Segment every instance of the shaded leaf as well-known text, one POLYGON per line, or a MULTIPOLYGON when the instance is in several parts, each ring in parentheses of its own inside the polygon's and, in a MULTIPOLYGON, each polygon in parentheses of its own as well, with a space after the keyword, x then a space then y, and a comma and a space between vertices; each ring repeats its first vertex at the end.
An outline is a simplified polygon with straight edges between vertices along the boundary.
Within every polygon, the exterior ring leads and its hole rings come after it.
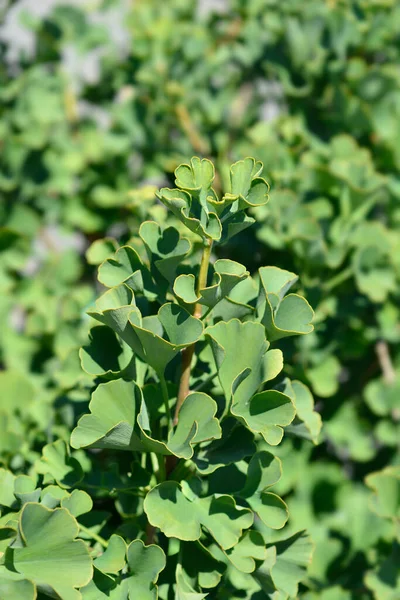
POLYGON ((148 493, 144 502, 144 509, 152 526, 159 527, 167 537, 177 537, 182 540, 193 541, 200 539, 202 531, 201 526, 205 527, 222 547, 226 549, 235 545, 241 534, 243 529, 250 527, 253 521, 253 515, 248 509, 237 507, 232 496, 222 495, 190 500, 184 495, 178 482, 169 481, 158 485, 148 493))

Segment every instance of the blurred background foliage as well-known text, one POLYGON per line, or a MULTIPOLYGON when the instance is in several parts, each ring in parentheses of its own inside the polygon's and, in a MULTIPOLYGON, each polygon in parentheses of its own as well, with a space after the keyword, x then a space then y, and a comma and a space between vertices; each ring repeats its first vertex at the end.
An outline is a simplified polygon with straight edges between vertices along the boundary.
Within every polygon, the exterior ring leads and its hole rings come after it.
POLYGON ((316 310, 314 334, 283 342, 291 360, 286 372, 311 386, 324 423, 319 445, 290 438, 275 450, 283 462, 283 478, 276 488, 289 505, 291 517, 283 535, 306 528, 315 542, 314 559, 298 595, 308 600, 400 599, 399 535, 400 503, 400 173, 400 4, 395 0, 229 0, 223 3, 188 0, 83 1, 57 5, 43 16, 20 10, 21 2, 2 2, 0 86, 0 287, 0 362, 0 465, 17 473, 27 473, 40 456, 43 445, 60 438, 66 440, 88 400, 94 377, 81 370, 78 349, 86 342, 90 319, 84 314, 97 295, 96 266, 127 240, 136 245, 139 224, 148 218, 164 223, 168 216, 153 194, 158 187, 172 184, 174 168, 194 154, 211 158, 224 178, 230 163, 250 154, 263 161, 271 190, 270 204, 254 211, 258 223, 220 250, 220 255, 243 261, 254 271, 264 263, 299 272, 302 291, 316 310), (19 18, 31 39, 31 49, 17 48, 6 27, 19 18), (119 14, 118 28, 109 26, 119 14))

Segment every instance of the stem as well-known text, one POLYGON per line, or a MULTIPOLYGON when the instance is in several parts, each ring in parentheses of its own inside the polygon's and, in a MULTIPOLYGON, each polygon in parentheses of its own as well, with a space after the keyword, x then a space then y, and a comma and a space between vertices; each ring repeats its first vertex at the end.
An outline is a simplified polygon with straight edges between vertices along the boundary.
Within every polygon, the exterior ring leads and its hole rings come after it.
POLYGON ((324 283, 322 287, 325 292, 329 292, 335 287, 351 277, 353 274, 353 270, 351 267, 347 267, 349 268, 345 269, 337 275, 332 278, 324 283))
POLYGON ((103 538, 97 534, 91 531, 91 530, 80 523, 78 523, 80 530, 87 534, 88 536, 96 541, 105 548, 109 547, 108 546, 108 542, 103 538))
POLYGON ((165 407, 166 414, 168 421, 168 430, 170 430, 171 422, 171 417, 172 419, 169 403, 169 395, 166 381, 164 375, 160 376, 160 381, 161 389, 165 407))
MULTIPOLYGON (((191 365, 195 347, 195 344, 192 344, 182 351, 182 369, 176 405, 173 423, 176 427, 178 420, 179 412, 183 403, 189 392, 191 369, 191 365)), ((204 245, 199 274, 196 287, 197 295, 199 295, 200 290, 207 286, 207 280, 208 270, 212 247, 212 240, 207 239, 204 243, 204 245)), ((196 303, 193 314, 197 318, 201 318, 202 312, 202 306, 200 303, 196 303)))
POLYGON ((158 480, 160 483, 166 480, 166 470, 164 456, 160 454, 156 454, 158 463, 158 480))
POLYGON ((150 545, 154 543, 155 534, 156 532, 156 528, 152 525, 149 522, 146 527, 146 534, 145 543, 146 545, 150 545))
POLYGON ((396 376, 389 350, 388 345, 385 340, 381 340, 376 342, 375 349, 379 362, 384 378, 385 382, 389 385, 394 384, 396 376))
POLYGON ((191 118, 187 108, 184 104, 178 104, 175 108, 178 119, 178 121, 185 134, 186 134, 194 150, 200 154, 207 155, 209 151, 208 144, 201 136, 191 118))

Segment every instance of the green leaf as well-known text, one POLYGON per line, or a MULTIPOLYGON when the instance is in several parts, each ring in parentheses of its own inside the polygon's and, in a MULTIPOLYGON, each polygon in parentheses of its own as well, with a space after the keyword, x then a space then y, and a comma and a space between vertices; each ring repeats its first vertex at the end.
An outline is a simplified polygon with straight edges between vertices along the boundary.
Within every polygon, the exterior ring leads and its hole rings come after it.
POLYGON ((372 302, 384 302, 388 296, 390 292, 394 292, 397 288, 396 279, 396 274, 391 264, 390 258, 385 251, 374 245, 370 245, 356 250, 353 257, 353 265, 357 286, 360 292, 367 295, 372 302))
POLYGON ((260 281, 260 292, 258 304, 258 311, 261 322, 265 327, 268 339, 271 342, 285 337, 310 333, 314 329, 311 324, 314 314, 312 309, 306 300, 302 297, 296 294, 285 295, 288 290, 297 280, 297 276, 290 272, 274 267, 263 267, 259 269, 260 281))
POLYGON ((40 499, 42 504, 48 508, 52 509, 60 506, 61 502, 65 498, 69 498, 70 496, 69 492, 65 489, 63 489, 57 485, 49 485, 41 490, 40 499))
POLYGON ((251 459, 248 467, 246 483, 244 487, 238 494, 239 496, 247 501, 249 505, 260 518, 264 524, 273 529, 281 529, 286 523, 289 515, 287 506, 277 495, 267 491, 272 486, 279 481, 281 477, 282 469, 280 460, 267 452, 263 451, 255 454, 251 459))
POLYGON ((246 457, 255 453, 254 435, 237 421, 231 418, 222 421, 222 435, 221 439, 212 442, 206 446, 202 445, 198 450, 193 458, 197 468, 203 475, 212 473, 219 468, 241 460, 246 457))
POLYGON ((210 192, 211 187, 215 176, 214 164, 209 159, 199 159, 198 157, 194 157, 190 160, 190 164, 180 164, 175 171, 175 182, 176 186, 182 189, 193 192, 198 192, 201 200, 203 195, 205 201, 210 192))
POLYGON ((264 561, 266 558, 267 552, 264 539, 258 531, 251 530, 246 532, 236 545, 230 550, 226 551, 226 554, 234 566, 240 571, 247 573, 252 573, 256 568, 256 561, 264 561))
POLYGON ((364 389, 364 394, 367 404, 376 415, 383 416, 388 415, 395 411, 398 405, 398 400, 400 392, 400 382, 396 381, 392 383, 386 383, 385 381, 373 380, 366 385, 364 389))
POLYGON ((31 581, 26 579, 17 573, 8 570, 4 567, 0 565, 0 597, 9 600, 36 600, 37 596, 36 585, 31 581))
POLYGON ((27 411, 35 397, 35 390, 31 382, 25 374, 12 370, 5 370, 0 373, 0 410, 3 410, 8 413, 16 411, 27 411))
POLYGON ((78 600, 80 595, 76 588, 86 585, 92 577, 93 571, 92 562, 86 546, 83 541, 75 539, 79 531, 77 522, 67 510, 62 508, 51 510, 39 504, 29 503, 22 508, 19 524, 19 531, 23 547, 16 547, 7 551, 6 563, 23 576, 37 584, 47 585, 63 600, 78 600))
POLYGON ((119 340, 114 332, 108 326, 94 326, 89 333, 89 344, 81 348, 79 353, 81 362, 82 369, 87 373, 91 375, 111 379, 134 373, 134 356, 131 348, 124 342, 119 340))
POLYGON ((217 406, 214 400, 209 396, 201 392, 193 392, 187 396, 180 410, 176 430, 169 440, 167 445, 173 453, 184 458, 190 458, 193 454, 193 449, 191 448, 183 454, 183 451, 179 454, 172 450, 182 445, 183 440, 192 429, 194 424, 196 424, 195 434, 190 441, 190 445, 197 443, 220 438, 222 434, 218 419, 215 416, 217 410, 217 406))
POLYGON ((261 434, 267 443, 273 445, 279 444, 283 436, 283 428, 291 423, 295 417, 296 411, 294 404, 289 396, 276 390, 268 390, 254 395, 248 402, 241 401, 237 401, 235 396, 231 411, 236 416, 242 420, 251 431, 261 434))
POLYGON ((200 541, 194 543, 190 542, 181 542, 182 568, 191 580, 197 580, 201 588, 214 588, 220 583, 222 575, 226 569, 226 565, 222 562, 215 559, 209 551, 200 541))
POLYGON ((243 530, 249 528, 253 521, 253 515, 248 509, 237 507, 233 498, 227 495, 213 496, 206 498, 197 498, 190 500, 185 496, 179 484, 172 481, 159 484, 147 494, 144 503, 144 509, 151 524, 159 528, 168 537, 176 537, 183 540, 190 541, 199 540, 202 532, 201 526, 205 527, 215 539, 219 545, 225 549, 233 547, 237 542, 243 530))
POLYGON ((129 287, 135 293, 144 295, 151 301, 155 300, 157 296, 157 289, 152 279, 148 268, 144 265, 135 249, 129 246, 123 246, 117 250, 112 258, 108 258, 99 266, 98 275, 98 280, 107 287, 112 288, 118 286, 123 283, 129 287))
POLYGON ((13 473, 1 467, 0 470, 0 506, 11 508, 15 503, 14 488, 15 481, 15 477, 13 473))
POLYGON ((90 245, 85 254, 87 262, 92 265, 99 265, 117 252, 118 245, 115 239, 110 237, 105 237, 105 238, 96 240, 90 245))
POLYGON ((216 214, 213 212, 204 213, 201 218, 194 216, 198 211, 194 212, 195 206, 192 195, 185 191, 177 189, 162 188, 156 195, 186 227, 204 239, 209 239, 218 241, 221 237, 221 224, 216 214))
POLYGON ((251 207, 261 206, 267 203, 269 199, 268 194, 269 186, 265 180, 259 176, 263 169, 263 165, 260 161, 256 161, 252 158, 248 157, 243 160, 238 161, 231 166, 230 171, 231 190, 226 196, 230 198, 238 199, 240 209, 251 207))
POLYGON ((286 431, 294 433, 296 435, 310 439, 316 444, 322 427, 322 423, 320 415, 314 411, 314 399, 309 389, 300 381, 292 381, 291 385, 294 395, 294 400, 296 408, 296 422, 286 428, 286 431))
POLYGON ((376 569, 367 572, 364 578, 365 584, 373 593, 375 600, 397 600, 400 595, 399 545, 396 543, 393 548, 392 554, 380 563, 376 569))
POLYGON ((125 541, 120 536, 113 534, 108 541, 108 545, 103 554, 94 560, 94 566, 102 572, 110 574, 116 574, 123 569, 126 563, 125 557, 127 549, 125 541))
POLYGON ((158 596, 158 588, 156 584, 159 575, 166 565, 166 558, 162 549, 156 545, 145 546, 141 540, 134 540, 129 546, 127 552, 127 559, 129 567, 129 576, 124 582, 125 588, 128 592, 130 600, 135 600, 138 598, 145 600, 157 600, 158 596))
POLYGON ((272 583, 272 589, 276 589, 290 597, 295 598, 298 593, 298 585, 305 576, 307 568, 311 561, 313 549, 313 545, 308 536, 304 532, 300 532, 287 539, 276 543, 268 548, 268 557, 261 567, 254 574, 255 578, 259 581, 266 593, 270 593, 272 583))
MULTIPOLYGON (((123 305, 113 308, 106 307, 102 312, 90 313, 94 317, 111 327, 118 335, 128 343, 139 357, 153 367, 161 377, 167 365, 183 348, 196 342, 203 333, 203 323, 177 304, 167 303, 160 307, 157 316, 142 317, 138 309, 128 305, 123 305)), ((99 310, 99 300, 97 306, 99 310)))
POLYGON ((266 353, 269 345, 265 337, 265 333, 261 324, 254 322, 241 323, 237 318, 226 323, 221 321, 216 325, 206 328, 205 334, 210 343, 218 372, 218 376, 225 395, 226 402, 229 403, 234 391, 236 403, 247 402, 261 384, 275 377, 279 373, 283 366, 282 354, 279 350, 275 350, 270 353, 266 353), (246 348, 245 352, 237 352, 237 347, 246 348))
POLYGON ((99 385, 93 394, 89 407, 91 414, 83 416, 79 421, 71 436, 71 444, 73 448, 90 447, 157 452, 165 455, 172 454, 187 459, 193 455, 193 444, 218 438, 222 435, 219 423, 215 417, 217 406, 214 400, 204 393, 196 392, 188 395, 181 409, 177 426, 169 435, 167 442, 160 441, 152 436, 149 412, 140 389, 135 383, 118 380, 99 385))
POLYGON ((61 499, 61 507, 67 509, 74 517, 78 517, 86 513, 90 512, 93 507, 93 503, 91 498, 85 491, 81 490, 73 490, 70 496, 61 499))
POLYGON ((261 324, 254 322, 241 322, 234 319, 227 323, 221 322, 214 326, 207 328, 205 334, 210 340, 214 357, 218 370, 218 374, 225 396, 227 404, 233 396, 231 410, 232 414, 243 422, 248 428, 257 433, 261 433, 267 442, 274 445, 281 441, 283 434, 282 426, 289 425, 295 415, 295 409, 290 397, 275 390, 266 391, 253 395, 256 390, 265 382, 275 377, 281 370, 283 366, 282 354, 280 350, 267 351, 269 345, 265 338, 265 333, 261 324), (239 345, 246 348, 246 352, 236 353, 239 345))
POLYGON ((325 421, 324 428, 326 436, 334 443, 336 447, 340 447, 342 452, 345 452, 356 460, 361 462, 365 462, 372 459, 375 453, 373 439, 366 434, 367 429, 366 423, 359 419, 355 404, 349 402, 343 404, 329 421, 325 421))
POLYGON ((371 509, 381 517, 397 520, 400 516, 400 466, 390 466, 379 471, 368 474, 365 479, 366 485, 374 491, 373 495, 370 502, 371 509))
POLYGON ((163 230, 160 227, 156 222, 150 221, 142 223, 139 230, 139 234, 145 245, 148 256, 150 262, 165 279, 172 283, 175 277, 178 266, 189 252, 191 248, 190 241, 184 238, 180 238, 179 233, 174 227, 169 227, 163 230))
POLYGON ((72 487, 82 480, 83 476, 83 472, 80 464, 75 458, 71 457, 66 443, 62 440, 58 440, 43 447, 41 459, 35 462, 35 469, 37 473, 49 476, 55 480, 59 486, 67 488, 72 487))
POLYGON ((3 564, 2 559, 6 550, 8 546, 14 542, 16 538, 18 533, 16 528, 17 528, 18 523, 12 519, 12 514, 7 519, 7 524, 0 526, 0 565, 3 564))
POLYGON ((195 290, 196 284, 196 279, 194 275, 190 274, 182 274, 177 277, 174 283, 173 290, 175 295, 185 304, 194 304, 200 300, 200 296, 197 295, 195 290))
POLYGON ((193 275, 181 275, 175 280, 174 287, 174 294, 186 304, 192 304, 197 302, 210 308, 214 308, 220 301, 229 296, 238 283, 244 280, 249 275, 244 266, 237 262, 226 259, 220 259, 215 262, 213 280, 211 285, 199 290, 199 296, 195 291, 195 279, 193 275))
POLYGON ((214 400, 209 396, 201 392, 193 392, 188 395, 183 404, 179 413, 178 422, 175 430, 170 432, 166 443, 155 439, 150 435, 150 427, 149 418, 144 402, 138 418, 138 422, 141 429, 145 444, 145 449, 163 454, 173 454, 181 458, 188 459, 193 456, 193 444, 219 438, 221 437, 221 429, 218 420, 215 416, 217 410, 217 406, 214 400))
POLYGON ((342 368, 340 363, 335 355, 329 355, 313 367, 306 370, 306 373, 315 394, 323 398, 327 398, 332 396, 339 390, 339 378, 342 368))
POLYGON ((85 586, 80 589, 83 600, 128 600, 127 591, 124 582, 119 582, 112 576, 106 574, 94 567, 94 572, 93 579, 85 586))
POLYGON ((137 412, 141 402, 140 391, 134 383, 121 380, 115 380, 98 386, 92 396, 89 406, 91 414, 82 416, 76 428, 72 431, 70 443, 73 448, 86 448, 91 447, 127 450, 140 449, 141 445, 139 434, 134 431, 135 427, 137 412), (135 397, 139 393, 139 398, 135 397))
POLYGON ((209 594, 205 593, 199 593, 193 588, 191 583, 189 579, 186 575, 180 564, 178 564, 176 570, 176 581, 175 600, 202 600, 209 594))
POLYGON ((41 488, 36 488, 37 482, 36 476, 32 477, 24 475, 20 475, 16 477, 14 484, 14 494, 16 498, 21 502, 21 506, 27 502, 38 502, 40 498, 41 494, 41 488))

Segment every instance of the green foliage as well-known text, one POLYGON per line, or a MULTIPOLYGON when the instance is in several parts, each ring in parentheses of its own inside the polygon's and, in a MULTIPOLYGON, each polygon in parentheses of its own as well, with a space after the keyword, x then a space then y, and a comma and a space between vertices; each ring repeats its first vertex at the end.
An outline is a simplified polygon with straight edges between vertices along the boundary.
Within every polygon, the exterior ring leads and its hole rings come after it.
MULTIPOLYGON (((391 600, 399 596, 399 358, 400 324, 399 49, 400 9, 396 0, 321 1, 229 0, 208 11, 200 0, 104 2, 59 6, 43 19, 23 16, 34 40, 34 54, 15 52, 11 38, 2 36, 0 76, 0 318, 0 597, 19 600, 54 597, 95 600, 105 598, 249 599, 298 597, 307 600, 391 600), (191 522, 176 521, 186 535, 196 527, 196 540, 168 538, 160 527, 175 526, 170 484, 191 522), (182 357, 191 363, 190 390, 176 420, 182 357), (238 535, 246 510, 257 516, 233 546, 226 549, 225 536, 238 535), (106 26, 122 10, 123 34, 115 37, 106 26), (51 559, 63 561, 71 577, 55 579, 51 559), (99 64, 93 77, 77 71, 93 55, 99 64), (211 253, 207 277, 201 281, 201 254, 205 245, 211 253), (172 509, 146 515, 147 497, 172 509), (46 526, 46 540, 22 532, 46 526), (68 568, 68 547, 81 559, 68 568), (206 507, 213 505, 218 519, 209 520, 206 507), (65 60, 72 54, 78 55, 74 69, 65 60)), ((13 23, 19 3, 6 1, 0 10, 13 23)))
MULTIPOLYGON (((87 371, 104 362, 103 353, 110 354, 109 361, 122 367, 117 358, 129 347, 129 368, 98 370, 89 410, 79 420, 69 439, 73 452, 62 438, 44 446, 32 469, 48 488, 36 489, 36 481, 14 476, 11 471, 2 469, 5 540, 3 570, 14 594, 22 584, 68 600, 79 595, 75 588, 80 588, 82 598, 111 593, 117 597, 156 598, 221 595, 244 576, 251 576, 253 588, 294 598, 303 575, 302 566, 309 561, 309 539, 299 534, 305 545, 291 539, 271 543, 269 532, 282 529, 288 520, 287 505, 271 488, 281 479, 281 460, 265 450, 253 453, 258 443, 279 444, 296 415, 296 388, 288 378, 272 383, 283 369, 283 351, 269 346, 277 339, 310 331, 313 312, 302 296, 284 294, 297 277, 272 266, 252 277, 240 263, 227 260, 215 261, 212 286, 208 284, 213 239, 205 232, 212 219, 219 224, 221 242, 243 228, 231 225, 246 222, 245 207, 266 202, 267 184, 258 176, 263 166, 248 158, 231 166, 232 190, 221 199, 209 185, 215 169, 210 161, 192 159, 192 167, 182 165, 176 169, 177 183, 188 185, 194 198, 202 199, 196 209, 197 222, 205 226, 192 228, 190 210, 182 211, 184 224, 204 240, 200 265, 198 252, 172 227, 164 229, 149 220, 139 229, 147 260, 131 246, 123 246, 98 267, 99 280, 108 288, 87 313, 104 325, 91 330, 90 343, 82 349, 81 360, 87 371), (97 523, 97 512, 84 488, 90 489, 93 499, 115 500, 107 479, 108 474, 117 478, 117 511, 120 523, 108 541, 76 519, 83 515, 97 523), (203 457, 216 445, 229 444, 234 421, 248 435, 244 452, 227 452, 214 469, 202 469, 203 457), (185 563, 183 556, 199 549, 214 574, 204 578, 185 563), (249 282, 258 293, 249 301, 247 287, 236 295, 236 305, 247 307, 241 318, 231 318, 230 296, 240 284, 249 282), (82 540, 73 541, 80 532, 106 548, 96 559, 82 540), (81 449, 100 449, 117 471, 104 468, 102 454, 83 455, 81 449), (292 296, 301 308, 284 309, 284 302, 292 296), (97 472, 104 484, 92 486, 91 477, 97 472), (61 566, 66 580, 61 581, 52 561, 61 566), (208 200, 221 208, 212 217, 208 200), (218 476, 226 467, 232 471, 226 478, 218 476), (190 281, 193 303, 184 281, 190 281), (263 194, 256 200, 254 196, 260 186, 263 194), (157 583, 159 576, 163 587, 159 594, 157 583), (105 349, 107 339, 113 342, 105 349)), ((305 417, 314 422, 314 435, 319 433, 310 395, 305 417)), ((304 395, 309 393, 305 386, 299 388, 304 395)))

